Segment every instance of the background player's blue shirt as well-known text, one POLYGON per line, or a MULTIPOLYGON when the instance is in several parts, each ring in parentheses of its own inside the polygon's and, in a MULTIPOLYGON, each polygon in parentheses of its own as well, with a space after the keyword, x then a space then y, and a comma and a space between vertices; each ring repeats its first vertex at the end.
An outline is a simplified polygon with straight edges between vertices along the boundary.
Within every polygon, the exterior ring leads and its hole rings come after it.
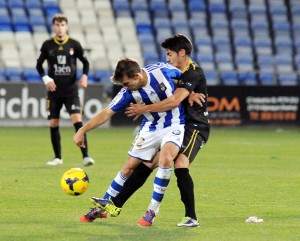
MULTIPOLYGON (((147 74, 148 80, 147 85, 140 89, 136 91, 131 91, 127 89, 122 88, 108 106, 115 112, 119 112, 125 110, 129 103, 141 103, 149 105, 160 101, 172 96, 176 88, 173 79, 179 79, 182 74, 180 70, 174 67, 169 64, 158 62, 160 63, 145 66, 142 70, 147 74)), ((164 112, 150 112, 145 113, 142 121, 141 128, 147 128, 151 131, 164 128, 170 126, 178 124, 185 124, 185 116, 184 111, 181 105, 179 106, 171 110, 164 112)))

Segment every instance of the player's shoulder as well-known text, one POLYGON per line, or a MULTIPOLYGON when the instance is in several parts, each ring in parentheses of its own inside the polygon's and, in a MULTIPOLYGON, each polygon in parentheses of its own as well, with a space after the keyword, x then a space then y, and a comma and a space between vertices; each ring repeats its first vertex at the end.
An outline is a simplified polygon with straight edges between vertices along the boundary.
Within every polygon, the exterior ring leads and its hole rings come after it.
POLYGON ((168 63, 162 62, 156 62, 158 63, 150 64, 147 65, 143 68, 148 70, 150 71, 156 69, 166 69, 164 68, 171 69, 177 69, 177 68, 168 63))
POLYGON ((80 41, 78 39, 74 38, 71 36, 70 35, 68 41, 73 42, 77 44, 80 44, 80 41))
POLYGON ((48 38, 44 41, 42 45, 42 49, 48 48, 52 48, 55 43, 54 41, 54 37, 50 37, 48 38))
POLYGON ((184 72, 186 74, 195 76, 196 75, 203 75, 203 69, 196 63, 192 61, 191 61, 184 72))
POLYGON ((54 42, 54 37, 51 37, 47 38, 44 42, 44 44, 50 44, 54 42))

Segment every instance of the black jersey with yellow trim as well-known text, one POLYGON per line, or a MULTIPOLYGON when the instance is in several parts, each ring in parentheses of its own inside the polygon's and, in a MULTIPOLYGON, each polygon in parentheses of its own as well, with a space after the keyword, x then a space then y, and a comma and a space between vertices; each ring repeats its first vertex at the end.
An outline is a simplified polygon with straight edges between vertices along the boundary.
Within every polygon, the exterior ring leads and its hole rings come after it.
POLYGON ((205 95, 205 102, 202 107, 195 102, 191 107, 188 102, 188 97, 183 101, 183 105, 185 110, 186 116, 186 124, 193 125, 196 129, 202 125, 209 125, 208 113, 207 108, 207 96, 208 96, 206 80, 205 75, 201 67, 192 61, 188 65, 183 71, 182 78, 177 87, 186 89, 190 92, 201 93, 205 95))
POLYGON ((53 78, 55 83, 57 87, 55 94, 64 96, 67 95, 72 94, 77 92, 78 88, 76 83, 77 79, 77 58, 83 63, 83 73, 88 75, 89 67, 89 63, 85 56, 84 57, 84 52, 80 42, 68 36, 62 42, 57 40, 55 36, 45 41, 42 46, 40 55, 37 61, 38 63, 37 68, 41 76, 45 74, 43 69, 39 68, 38 69, 38 65, 42 65, 45 60, 47 60, 48 66, 48 73, 49 77, 53 78))

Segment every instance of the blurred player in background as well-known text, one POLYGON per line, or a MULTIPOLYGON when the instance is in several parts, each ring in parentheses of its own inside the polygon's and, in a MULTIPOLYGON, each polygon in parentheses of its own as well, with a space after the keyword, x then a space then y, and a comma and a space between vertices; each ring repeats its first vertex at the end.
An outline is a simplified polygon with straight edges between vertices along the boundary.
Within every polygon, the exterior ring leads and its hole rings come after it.
MULTIPOLYGON (((185 117, 184 111, 181 105, 171 110, 162 112, 144 113, 144 117, 139 131, 136 136, 128 153, 128 158, 122 169, 113 180, 104 197, 116 196, 121 189, 127 179, 132 173, 136 169, 140 170, 141 165, 143 172, 146 172, 143 178, 145 181, 152 171, 151 168, 144 169, 145 165, 140 163, 143 161, 147 164, 152 165, 152 160, 155 154, 160 150, 158 165, 158 170, 155 177, 155 188, 153 192, 155 199, 153 203, 155 207, 159 205, 163 198, 171 177, 173 161, 177 155, 183 141, 185 117)), ((130 58, 124 58, 119 61, 112 79, 115 83, 120 83, 124 86, 111 102, 110 105, 80 128, 74 136, 74 141, 77 146, 84 147, 84 134, 88 131, 98 127, 113 116, 117 112, 124 111, 130 103, 137 103, 150 104, 155 103, 172 96, 175 89, 175 85, 173 79, 179 79, 182 74, 180 70, 169 64, 163 63, 159 63, 147 66, 141 69, 136 61, 130 58)), ((92 222, 96 218, 106 217, 106 213, 101 211, 100 209, 94 208, 80 219, 84 222, 92 222)), ((91 198, 96 206, 103 205, 97 200, 108 202, 109 200, 105 199, 91 198)))
MULTIPOLYGON (((126 112, 128 116, 136 116, 135 119, 142 114, 146 112, 155 112, 166 111, 179 105, 183 101, 186 114, 186 119, 184 139, 180 152, 174 161, 175 174, 177 178, 177 184, 181 195, 181 199, 185 206, 185 217, 177 225, 177 227, 197 227, 199 224, 196 214, 195 208, 194 187, 193 181, 188 168, 198 152, 208 140, 210 129, 206 101, 207 103, 207 94, 206 79, 202 69, 194 63, 190 57, 192 50, 192 44, 186 36, 178 34, 165 40, 161 45, 166 50, 167 62, 180 69, 183 73, 181 80, 177 85, 174 95, 160 102, 151 105, 131 104, 126 112), (204 94, 202 97, 202 102, 196 101, 197 103, 189 102, 188 97, 192 92, 204 94)), ((110 201, 98 201, 104 204, 101 208, 108 211, 112 216, 116 216, 120 213, 121 208, 128 199, 138 188, 142 186, 149 171, 147 166, 140 165, 132 174, 125 183, 123 188, 117 196, 112 196, 110 201)), ((155 197, 153 197, 146 213, 137 223, 142 226, 151 226, 159 210, 159 206, 155 206, 155 197)), ((157 162, 154 159, 153 163, 157 162)))
MULTIPOLYGON (((70 117, 76 131, 82 127, 82 111, 78 94, 78 84, 80 88, 86 88, 88 83, 88 79, 89 63, 84 54, 81 44, 67 35, 68 27, 68 21, 67 17, 61 14, 56 14, 52 20, 52 26, 55 33, 54 37, 49 39, 44 42, 41 48, 41 52, 37 62, 36 68, 46 86, 47 92, 47 104, 48 118, 50 121, 50 125, 51 141, 55 156, 52 160, 48 161, 47 164, 53 166, 63 164, 63 160, 61 154, 61 144, 59 126, 60 110, 64 104, 70 116, 70 117), (83 73, 77 86, 77 68, 76 64, 78 58, 83 64, 83 73), (42 66, 45 60, 47 60, 48 66, 48 73, 46 74, 42 66)), ((87 140, 85 135, 85 147, 81 149, 83 160, 83 165, 88 166, 94 164, 94 160, 88 155, 87 140)))

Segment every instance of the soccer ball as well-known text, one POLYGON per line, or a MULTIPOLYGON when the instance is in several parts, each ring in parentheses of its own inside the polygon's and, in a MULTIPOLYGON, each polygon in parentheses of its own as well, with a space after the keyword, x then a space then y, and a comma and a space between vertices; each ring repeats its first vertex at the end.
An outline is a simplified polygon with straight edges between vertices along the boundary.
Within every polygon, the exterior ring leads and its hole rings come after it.
POLYGON ((61 179, 61 185, 64 192, 68 194, 73 196, 77 196, 83 194, 87 189, 89 184, 89 180, 88 176, 82 169, 78 168, 71 168, 64 173, 61 179))

